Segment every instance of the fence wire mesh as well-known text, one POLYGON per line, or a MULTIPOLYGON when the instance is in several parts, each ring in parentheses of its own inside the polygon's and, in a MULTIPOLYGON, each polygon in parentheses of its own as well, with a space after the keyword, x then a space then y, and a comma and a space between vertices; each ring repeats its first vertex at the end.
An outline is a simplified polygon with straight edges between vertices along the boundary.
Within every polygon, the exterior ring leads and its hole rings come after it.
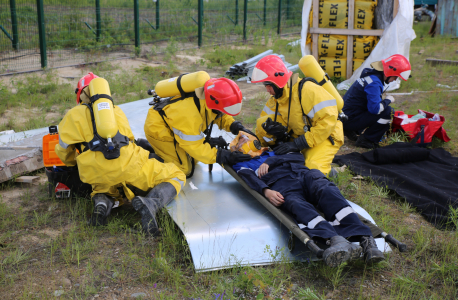
POLYGON ((242 0, 84 0, 1 0, 0 5, 0 74, 5 74, 36 70, 45 67, 53 68, 136 56, 144 45, 155 47, 156 52, 166 51, 167 42, 173 40, 181 44, 182 49, 216 45, 261 39, 278 32, 285 33, 300 32, 303 0, 242 0), (44 33, 40 36, 39 27, 40 2, 43 8, 44 33), (202 19, 201 35, 199 39, 199 1, 202 1, 202 19), (138 4, 138 18, 135 17, 135 3, 138 4))

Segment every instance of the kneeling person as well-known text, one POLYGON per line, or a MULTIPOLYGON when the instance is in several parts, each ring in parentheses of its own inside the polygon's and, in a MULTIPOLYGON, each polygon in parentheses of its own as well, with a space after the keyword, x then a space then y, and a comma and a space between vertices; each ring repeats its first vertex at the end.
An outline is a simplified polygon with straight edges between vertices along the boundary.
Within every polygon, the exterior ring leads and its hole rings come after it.
POLYGON ((77 95, 77 106, 68 111, 59 125, 59 143, 55 148, 55 152, 66 166, 73 166, 78 165, 79 175, 82 181, 92 185, 92 192, 91 196, 94 202, 94 210, 89 223, 95 226, 106 224, 107 218, 116 200, 122 205, 122 198, 118 188, 122 188, 127 198, 132 201, 132 205, 142 216, 142 229, 149 234, 155 234, 158 230, 155 217, 156 211, 165 206, 177 195, 185 182, 185 175, 172 163, 164 164, 150 157, 150 152, 133 143, 134 137, 125 114, 118 106, 114 106, 107 81, 90 73, 79 80, 76 91, 77 95), (142 192, 147 197, 136 197, 131 189, 142 192))
POLYGON ((356 141, 355 145, 364 148, 373 148, 378 147, 379 142, 385 133, 390 129, 390 125, 394 114, 394 109, 389 105, 395 101, 392 96, 388 96, 384 99, 381 98, 384 93, 384 86, 394 81, 399 77, 406 81, 410 78, 411 66, 406 57, 396 54, 386 59, 370 64, 372 68, 367 68, 363 70, 359 79, 355 81, 343 97, 344 101, 343 111, 348 116, 348 120, 343 122, 344 134, 351 140, 356 141))
POLYGON ((304 156, 300 153, 291 153, 276 156, 273 152, 265 152, 249 161, 235 164, 233 168, 238 174, 250 187, 266 197, 271 203, 292 215, 303 231, 316 241, 320 240, 331 246, 323 253, 323 258, 326 264, 333 267, 346 261, 359 258, 363 252, 366 263, 374 263, 384 260, 383 254, 378 248, 369 228, 360 221, 357 215, 343 196, 335 184, 328 180, 321 171, 304 167, 304 156), (350 243, 347 239, 360 242, 361 246, 350 243), (324 218, 319 214, 315 207, 324 213, 324 218))

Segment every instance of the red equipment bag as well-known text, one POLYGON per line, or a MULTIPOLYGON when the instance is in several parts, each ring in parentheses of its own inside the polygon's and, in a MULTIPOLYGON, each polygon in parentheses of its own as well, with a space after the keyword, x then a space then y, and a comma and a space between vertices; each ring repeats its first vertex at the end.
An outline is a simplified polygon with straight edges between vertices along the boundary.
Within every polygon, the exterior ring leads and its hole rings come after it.
MULTIPOLYGON (((418 146, 425 147, 431 145, 433 136, 435 136, 440 139, 447 143, 450 139, 447 135, 445 129, 441 126, 445 123, 445 118, 440 114, 440 121, 430 121, 429 118, 433 118, 434 114, 429 112, 423 111, 426 115, 426 118, 422 118, 413 123, 401 125, 403 118, 399 117, 405 113, 402 111, 395 111, 393 122, 393 133, 399 130, 404 131, 410 136, 411 142, 417 144, 418 146)), ((408 115, 409 119, 414 115, 408 115)))

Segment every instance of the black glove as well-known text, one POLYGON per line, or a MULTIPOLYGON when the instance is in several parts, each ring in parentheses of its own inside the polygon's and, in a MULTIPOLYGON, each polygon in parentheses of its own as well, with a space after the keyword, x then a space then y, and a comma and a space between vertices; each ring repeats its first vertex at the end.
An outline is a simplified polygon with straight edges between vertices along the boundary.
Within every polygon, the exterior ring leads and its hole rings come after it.
POLYGON ((136 145, 137 145, 146 150, 152 153, 154 153, 154 150, 151 145, 148 141, 148 140, 141 138, 137 138, 135 141, 136 145))
POLYGON ((224 139, 222 136, 220 136, 216 138, 210 138, 209 137, 208 142, 212 148, 216 147, 220 148, 224 148, 226 149, 228 144, 224 139))
POLYGON ((273 135, 277 140, 283 140, 285 139, 287 135, 286 131, 286 127, 282 125, 282 124, 278 122, 274 122, 271 118, 268 118, 262 125, 263 129, 269 134, 273 135))
POLYGON ((239 162, 247 161, 252 159, 250 155, 246 154, 244 154, 241 152, 236 151, 232 152, 231 151, 219 148, 217 152, 216 162, 220 164, 226 164, 233 165, 239 162))
POLYGON ((292 141, 284 143, 274 149, 273 149, 275 154, 278 155, 282 155, 291 152, 299 152, 304 149, 309 147, 305 139, 306 138, 302 135, 292 141))
POLYGON ((230 126, 230 130, 232 134, 236 135, 241 131, 245 132, 255 137, 259 140, 256 135, 256 134, 249 130, 244 127, 239 121, 234 121, 230 126))

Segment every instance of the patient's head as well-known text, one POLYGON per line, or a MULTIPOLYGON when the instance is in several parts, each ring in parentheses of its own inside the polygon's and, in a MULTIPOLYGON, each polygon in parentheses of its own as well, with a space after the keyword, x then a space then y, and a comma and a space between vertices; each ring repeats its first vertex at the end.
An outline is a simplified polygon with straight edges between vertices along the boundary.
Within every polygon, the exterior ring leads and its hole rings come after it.
POLYGON ((239 151, 254 157, 260 156, 263 152, 269 149, 266 147, 261 147, 261 144, 258 139, 254 136, 242 131, 239 132, 239 133, 230 144, 230 150, 231 152, 235 151, 239 151))

